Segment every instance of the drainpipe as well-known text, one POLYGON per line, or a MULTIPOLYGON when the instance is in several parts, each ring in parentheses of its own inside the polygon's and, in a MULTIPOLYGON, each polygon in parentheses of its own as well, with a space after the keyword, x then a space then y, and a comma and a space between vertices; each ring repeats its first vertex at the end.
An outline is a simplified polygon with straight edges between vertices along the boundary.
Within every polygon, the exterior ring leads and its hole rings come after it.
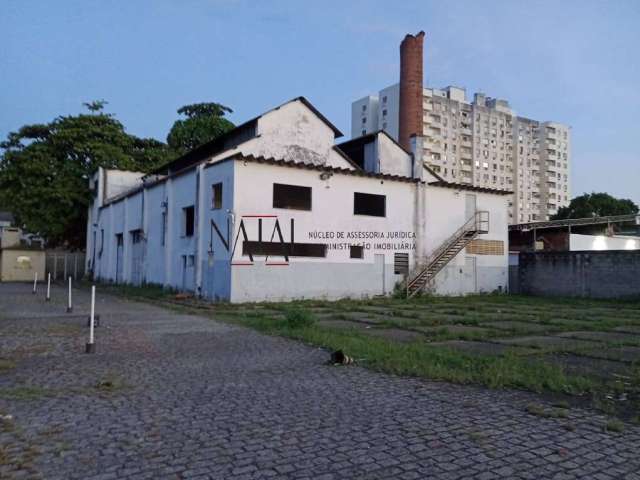
POLYGON ((143 185, 141 205, 141 216, 142 236, 143 246, 141 267, 141 276, 140 280, 142 284, 146 283, 147 261, 148 232, 148 216, 146 213, 146 209, 147 201, 146 203, 147 190, 144 184, 144 178, 143 181, 143 185))
POLYGON ((196 294, 202 298, 202 281, 203 271, 202 264, 203 260, 205 219, 206 215, 204 179, 204 165, 200 164, 197 168, 196 175, 196 206, 195 210, 196 222, 196 227, 195 231, 196 239, 196 286, 196 294))
POLYGON ((173 246, 173 187, 173 181, 171 177, 168 177, 165 183, 165 196, 167 204, 166 215, 165 246, 165 270, 164 287, 173 287, 172 278, 172 263, 174 253, 172 248, 173 246))

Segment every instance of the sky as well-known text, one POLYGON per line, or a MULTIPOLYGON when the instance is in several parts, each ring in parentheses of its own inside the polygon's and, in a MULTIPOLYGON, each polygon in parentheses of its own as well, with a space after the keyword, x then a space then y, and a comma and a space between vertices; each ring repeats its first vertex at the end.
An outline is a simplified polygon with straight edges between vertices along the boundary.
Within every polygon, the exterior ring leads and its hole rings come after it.
POLYGON ((59 115, 80 113, 84 101, 107 99, 107 111, 116 115, 131 134, 164 140, 182 105, 213 100, 234 109, 230 119, 238 124, 296 96, 304 95, 348 137, 350 133, 350 102, 399 81, 399 44, 405 34, 425 30, 425 82, 428 87, 463 86, 470 97, 477 91, 508 100, 518 115, 568 124, 572 127, 572 194, 601 191, 640 202, 640 0, 566 0, 372 1, 225 0, 0 0, 0 138, 28 123, 48 122, 59 115))

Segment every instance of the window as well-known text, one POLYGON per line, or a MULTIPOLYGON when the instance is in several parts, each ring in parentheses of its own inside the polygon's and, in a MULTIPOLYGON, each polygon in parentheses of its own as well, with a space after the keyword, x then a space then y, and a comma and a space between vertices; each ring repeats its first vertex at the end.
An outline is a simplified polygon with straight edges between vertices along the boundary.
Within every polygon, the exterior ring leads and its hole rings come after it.
POLYGON ((222 183, 217 183, 213 185, 212 186, 212 209, 221 209, 222 207, 222 183))
POLYGON ((354 192, 354 214, 359 215, 366 215, 384 217, 386 216, 386 195, 380 195, 354 192))
POLYGON ((189 237, 193 236, 194 232, 195 218, 195 213, 194 206, 190 206, 183 209, 183 237, 189 237))
POLYGON ((273 186, 273 208, 279 208, 311 211, 312 201, 312 191, 311 187, 298 186, 274 183, 273 186))
POLYGON ((363 246, 357 245, 351 245, 350 248, 350 258, 354 259, 363 259, 364 257, 364 253, 363 246))
POLYGON ((408 253, 394 253, 394 274, 407 274, 408 270, 409 262, 408 253))
POLYGON ((132 243, 135 244, 141 243, 143 236, 142 230, 132 230, 131 233, 132 243))

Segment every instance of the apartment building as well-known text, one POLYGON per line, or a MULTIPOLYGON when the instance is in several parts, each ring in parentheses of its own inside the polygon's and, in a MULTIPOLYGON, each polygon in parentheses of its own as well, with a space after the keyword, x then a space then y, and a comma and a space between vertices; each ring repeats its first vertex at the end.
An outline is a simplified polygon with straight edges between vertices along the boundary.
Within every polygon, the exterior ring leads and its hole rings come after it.
POLYGON ((401 45, 401 82, 352 103, 352 138, 383 130, 416 155, 425 164, 448 181, 513 192, 509 205, 509 223, 513 224, 547 219, 570 201, 569 167, 570 163, 570 127, 554 122, 541 122, 517 115, 506 100, 489 97, 481 93, 475 93, 472 100, 468 100, 464 88, 451 86, 441 89, 423 87, 416 77, 422 78, 422 33, 415 36, 408 35, 401 45), (403 96, 413 102, 417 99, 422 115, 416 122, 414 110, 400 103, 403 96), (408 117, 403 123, 408 125, 404 140, 400 134, 403 107, 408 117))

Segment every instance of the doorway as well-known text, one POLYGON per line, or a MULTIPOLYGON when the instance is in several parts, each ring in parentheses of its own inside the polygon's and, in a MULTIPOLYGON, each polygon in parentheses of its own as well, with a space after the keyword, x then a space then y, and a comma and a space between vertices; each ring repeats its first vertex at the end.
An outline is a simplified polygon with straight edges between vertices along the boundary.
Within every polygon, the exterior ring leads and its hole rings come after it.
POLYGON ((476 194, 465 194, 465 220, 468 220, 474 216, 476 212, 476 194))
POLYGON ((121 283, 123 278, 123 248, 124 244, 123 239, 123 234, 116 234, 116 272, 115 279, 116 283, 121 283))
POLYGON ((376 268, 376 276, 378 276, 380 282, 379 285, 381 295, 386 295, 385 276, 385 254, 374 254, 374 261, 376 268))

